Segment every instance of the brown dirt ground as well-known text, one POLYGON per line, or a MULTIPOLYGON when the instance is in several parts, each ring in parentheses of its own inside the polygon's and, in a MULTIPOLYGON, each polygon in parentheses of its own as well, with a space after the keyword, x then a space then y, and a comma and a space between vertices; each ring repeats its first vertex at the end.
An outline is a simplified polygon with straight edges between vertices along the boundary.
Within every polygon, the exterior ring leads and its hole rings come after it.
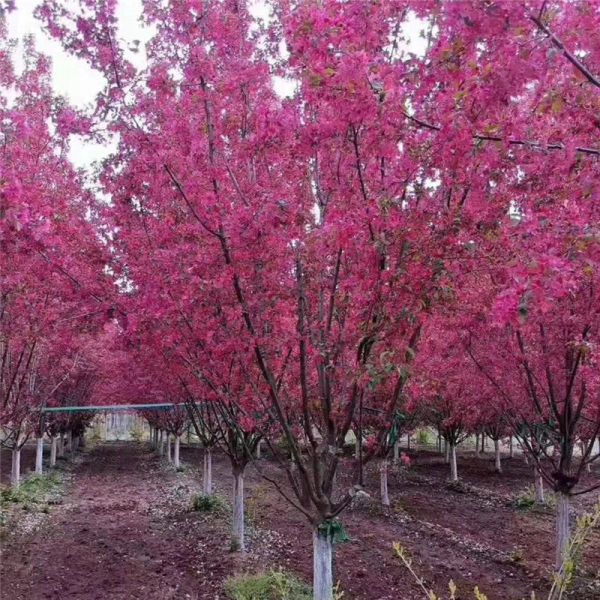
MULTIPOLYGON (((200 449, 183 447, 182 458, 190 467, 178 474, 144 446, 131 443, 110 443, 88 450, 75 469, 72 487, 64 505, 54 507, 42 526, 32 534, 9 536, 3 543, 0 570, 0 599, 5 600, 186 600, 223 599, 222 580, 232 573, 281 566, 310 581, 312 565, 312 543, 309 525, 251 465, 246 472, 246 505, 248 521, 248 552, 242 556, 228 551, 228 517, 189 511, 190 496, 201 488, 197 466, 201 464, 200 449)), ((535 591, 540 599, 548 588, 549 568, 553 561, 552 510, 518 511, 507 503, 513 494, 530 484, 530 469, 520 457, 505 461, 505 473, 498 475, 491 473, 491 457, 460 456, 459 470, 467 488, 460 492, 446 488, 447 466, 433 453, 420 452, 408 474, 396 473, 390 479, 390 493, 394 504, 391 516, 381 515, 376 498, 378 475, 374 465, 367 469, 367 489, 373 491, 374 500, 364 501, 344 513, 343 522, 352 540, 337 547, 336 572, 347 600, 422 600, 423 594, 394 555, 391 543, 399 541, 410 550, 417 572, 440 594, 452 578, 462 592, 461 599, 468 599, 475 584, 493 600, 520 600, 535 591), (522 551, 523 561, 513 560, 522 551)), ((216 455, 213 470, 217 491, 229 497, 230 469, 227 457, 216 455)), ((586 566, 600 576, 600 535, 596 531, 586 553, 586 566)), ((587 585, 574 596, 577 600, 600 600, 600 594, 587 585)), ((275 466, 266 459, 258 463, 268 476, 282 477, 275 466)), ((340 483, 352 482, 352 459, 346 459, 340 483)), ((578 509, 591 504, 593 497, 579 502, 578 509)))

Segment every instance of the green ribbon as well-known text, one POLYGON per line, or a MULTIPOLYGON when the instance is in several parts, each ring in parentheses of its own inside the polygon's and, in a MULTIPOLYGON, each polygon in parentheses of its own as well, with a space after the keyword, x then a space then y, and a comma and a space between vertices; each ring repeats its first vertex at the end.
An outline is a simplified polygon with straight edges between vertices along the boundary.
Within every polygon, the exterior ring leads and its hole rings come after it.
POLYGON ((341 521, 336 518, 336 519, 324 521, 318 525, 317 530, 319 534, 324 537, 331 537, 333 545, 351 541, 341 521))

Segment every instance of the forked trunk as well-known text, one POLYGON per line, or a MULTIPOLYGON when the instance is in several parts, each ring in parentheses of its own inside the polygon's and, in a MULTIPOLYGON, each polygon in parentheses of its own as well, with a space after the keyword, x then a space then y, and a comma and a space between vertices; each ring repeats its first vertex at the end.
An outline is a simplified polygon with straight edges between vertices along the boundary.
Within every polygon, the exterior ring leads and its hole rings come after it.
POLYGON ((570 535, 570 520, 569 516, 570 500, 569 495, 561 492, 557 492, 556 511, 556 570, 558 571, 562 565, 566 557, 567 547, 570 535))
POLYGON ((58 440, 57 436, 52 436, 51 439, 50 463, 50 466, 53 467, 56 465, 57 452, 58 440))
POLYGON ((333 541, 331 535, 317 528, 313 533, 313 600, 333 600, 333 541))
POLYGON ((20 458, 21 452, 20 448, 14 448, 12 451, 12 459, 11 482, 12 487, 18 487, 20 482, 20 458))
POLYGON ((450 461, 450 466, 451 474, 450 478, 452 482, 458 482, 457 464, 456 447, 455 443, 449 443, 450 461))
POLYGON ((206 497, 212 495, 212 454, 210 448, 206 448, 204 452, 203 479, 203 493, 206 497))
POLYGON ((543 479, 542 475, 537 466, 534 466, 534 480, 535 496, 535 500, 537 504, 545 504, 544 485, 543 479))
POLYGON ((180 468, 180 436, 176 434, 174 441, 174 453, 173 460, 175 468, 178 469, 180 468))
POLYGON ((231 540, 231 547, 232 551, 244 551, 244 485, 243 472, 234 468, 233 475, 233 496, 232 500, 233 506, 233 518, 231 540))
POLYGON ((500 441, 497 439, 494 440, 495 463, 495 472, 500 473, 502 473, 501 457, 500 448, 500 441))
POLYGON ((43 474, 43 463, 42 465, 43 457, 43 437, 38 437, 36 440, 36 450, 35 473, 38 474, 43 474))
POLYGON ((381 500, 382 508, 385 513, 389 513, 390 507, 390 502, 388 490, 388 459, 382 459, 380 466, 380 486, 381 500))
POLYGON ((167 451, 167 459, 169 463, 172 463, 172 453, 171 440, 171 436, 168 432, 167 435, 167 445, 166 443, 167 451))

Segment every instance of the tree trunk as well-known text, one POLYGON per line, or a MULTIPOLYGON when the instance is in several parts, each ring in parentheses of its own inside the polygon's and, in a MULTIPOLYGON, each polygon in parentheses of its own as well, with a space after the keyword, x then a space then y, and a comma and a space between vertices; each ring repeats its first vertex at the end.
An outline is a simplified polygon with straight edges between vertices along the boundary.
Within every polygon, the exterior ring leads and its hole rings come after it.
POLYGON ((560 569, 566 556, 567 545, 570 535, 570 520, 569 515, 570 499, 568 494, 557 492, 556 513, 556 570, 560 569))
POLYGON ((231 540, 231 547, 232 551, 244 551, 244 485, 243 472, 235 469, 233 471, 233 518, 231 540))
POLYGON ((173 463, 172 457, 171 436, 168 432, 167 434, 167 441, 166 445, 167 451, 167 459, 169 463, 173 463))
POLYGON ((174 441, 174 453, 173 460, 175 468, 178 469, 180 468, 180 436, 176 434, 174 441))
POLYGON ((502 473, 501 455, 500 450, 500 441, 497 439, 494 440, 495 463, 495 472, 500 473, 502 473))
POLYGON ((456 447, 455 443, 449 443, 450 462, 451 478, 450 476, 452 482, 458 482, 457 464, 456 447))
POLYGON ((54 467, 56 465, 57 451, 58 440, 57 436, 52 436, 51 439, 50 465, 50 467, 54 467))
POLYGON ((380 466, 380 488, 382 509, 386 514, 389 513, 390 507, 390 502, 388 490, 388 459, 382 459, 380 466))
POLYGON ((58 457, 60 458, 64 458, 65 454, 65 437, 64 433, 60 433, 60 437, 58 447, 58 457))
POLYGON ((321 531, 317 528, 313 533, 313 600, 333 600, 333 541, 331 535, 321 531))
POLYGON ((257 460, 261 459, 262 441, 263 440, 259 440, 256 447, 256 458, 257 460))
POLYGON ((18 487, 20 482, 20 462, 21 448, 14 448, 12 451, 12 459, 11 482, 12 487, 18 487))
POLYGON ((399 440, 396 440, 393 447, 393 459, 396 464, 399 460, 400 456, 400 445, 399 440))
POLYGON ((35 472, 37 474, 43 474, 43 466, 42 462, 43 460, 43 437, 37 437, 36 440, 36 449, 35 472))
POLYGON ((438 431, 437 438, 437 448, 438 454, 442 455, 442 438, 440 433, 438 431))
POLYGON ((450 462, 450 446, 447 440, 444 440, 444 462, 447 464, 451 463, 450 462))
POLYGON ((482 433, 481 436, 481 452, 484 453, 486 452, 486 438, 485 433, 482 433))
POLYGON ((479 434, 476 433, 475 436, 475 454, 476 458, 479 458, 480 456, 479 438, 479 434))
POLYGON ((411 436, 410 434, 411 433, 407 434, 407 450, 410 450, 411 448, 411 436))
POLYGON ((73 442, 72 431, 68 430, 66 437, 66 448, 68 453, 72 455, 73 449, 73 442))
POLYGON ((162 429, 161 429, 159 433, 158 452, 159 456, 163 456, 164 454, 164 433, 162 429))
POLYGON ((203 493, 206 497, 212 495, 212 454, 210 448, 206 448, 204 451, 204 457, 203 480, 203 493))
POLYGON ((509 436, 509 458, 511 458, 511 460, 514 456, 514 449, 513 440, 512 436, 509 436))
POLYGON ((360 459, 360 439, 358 435, 355 435, 355 459, 358 460, 360 459))
POLYGON ((543 478, 537 466, 534 466, 534 480, 535 496, 535 500, 537 504, 545 504, 544 485, 543 478))

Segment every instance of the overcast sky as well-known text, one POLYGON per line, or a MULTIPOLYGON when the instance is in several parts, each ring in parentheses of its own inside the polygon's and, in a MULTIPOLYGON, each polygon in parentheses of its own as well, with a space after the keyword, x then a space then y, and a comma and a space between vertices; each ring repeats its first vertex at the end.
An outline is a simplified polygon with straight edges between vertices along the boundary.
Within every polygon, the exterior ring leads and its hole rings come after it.
MULTIPOLYGON (((22 40, 24 36, 34 35, 36 49, 52 59, 52 79, 55 92, 67 98, 72 105, 82 108, 93 103, 95 97, 103 86, 103 77, 97 72, 93 70, 83 61, 67 54, 62 48, 61 44, 47 35, 34 17, 35 8, 40 4, 41 0, 17 0, 17 9, 8 15, 8 28, 10 37, 22 40)), ((141 0, 127 0, 119 3, 119 36, 126 41, 141 40, 141 48, 138 54, 128 53, 128 58, 138 66, 143 66, 145 59, 142 43, 148 39, 149 33, 142 28, 139 22, 142 9, 141 0)), ((92 162, 107 155, 108 149, 82 140, 76 136, 72 136, 70 158, 77 167, 89 167, 92 162)), ((17 67, 21 69, 20 57, 21 53, 18 49, 15 55, 17 67)))
MULTIPOLYGON (((9 36, 21 40, 24 36, 33 35, 37 49, 51 58, 53 67, 52 72, 53 86, 56 93, 66 97, 72 105, 81 108, 91 104, 97 94, 103 87, 103 78, 99 73, 94 71, 83 61, 69 55, 62 49, 61 44, 44 33, 39 23, 34 17, 35 8, 40 4, 41 0, 17 0, 17 9, 8 15, 9 36)), ((119 26, 119 36, 125 43, 121 46, 126 48, 135 40, 141 40, 139 53, 126 52, 127 57, 137 68, 143 68, 145 62, 144 43, 149 39, 151 32, 141 26, 142 0, 126 0, 119 2, 118 8, 119 26)), ((110 149, 86 142, 76 136, 72 136, 70 157, 76 167, 89 167, 93 162, 106 156, 110 149)), ((403 33, 411 35, 411 43, 405 48, 418 54, 424 53, 426 41, 418 36, 423 24, 410 19, 403 33)), ((252 4, 251 11, 255 17, 267 17, 266 5, 260 0, 255 0, 252 4)), ((277 92, 282 95, 289 95, 293 90, 293 84, 277 79, 274 83, 277 92)), ((17 68, 20 68, 19 59, 20 50, 16 52, 17 68)), ((78 0, 62 0, 67 4, 76 4, 78 0)))

